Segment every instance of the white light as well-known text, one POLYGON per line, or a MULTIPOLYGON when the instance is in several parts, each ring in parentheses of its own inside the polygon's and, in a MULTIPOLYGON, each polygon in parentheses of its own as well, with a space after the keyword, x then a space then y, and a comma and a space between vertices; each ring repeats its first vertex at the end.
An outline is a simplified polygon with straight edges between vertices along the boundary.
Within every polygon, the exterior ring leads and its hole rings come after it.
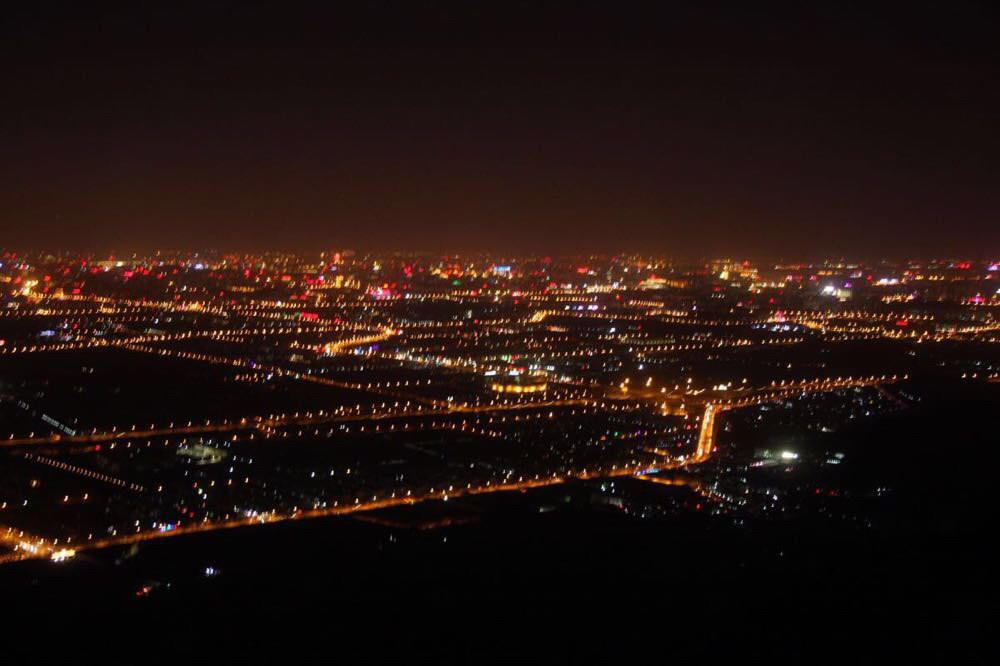
POLYGON ((74 549, 61 549, 53 552, 51 556, 52 561, 61 562, 71 558, 77 553, 74 549))

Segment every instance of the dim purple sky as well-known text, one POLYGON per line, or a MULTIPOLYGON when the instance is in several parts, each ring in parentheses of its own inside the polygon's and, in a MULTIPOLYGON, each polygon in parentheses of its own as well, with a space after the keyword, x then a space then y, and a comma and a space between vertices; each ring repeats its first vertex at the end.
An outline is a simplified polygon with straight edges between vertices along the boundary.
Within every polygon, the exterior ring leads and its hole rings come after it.
POLYGON ((440 2, 327 4, 316 10, 299 4, 207 3, 125 3, 86 7, 94 3, 23 3, 0 18, 0 247, 118 250, 137 248, 309 249, 326 248, 529 251, 552 253, 630 250, 689 256, 961 255, 987 258, 1000 254, 1000 67, 995 2, 912 2, 892 10, 873 10, 869 2, 806 3, 667 3, 654 13, 614 2, 592 11, 577 3, 448 4, 440 2))

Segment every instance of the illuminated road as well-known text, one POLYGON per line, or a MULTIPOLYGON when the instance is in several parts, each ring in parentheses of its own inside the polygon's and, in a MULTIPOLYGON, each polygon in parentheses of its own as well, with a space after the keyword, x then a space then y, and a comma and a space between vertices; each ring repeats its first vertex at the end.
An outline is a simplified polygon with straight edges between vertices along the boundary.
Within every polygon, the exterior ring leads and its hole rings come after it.
MULTIPOLYGON (((502 492, 520 491, 562 484, 571 479, 587 480, 599 478, 632 475, 645 467, 637 465, 573 472, 560 475, 543 476, 511 483, 487 483, 482 485, 450 488, 418 495, 398 492, 386 497, 329 507, 283 513, 271 512, 232 520, 206 521, 179 526, 167 531, 153 530, 72 544, 74 552, 124 545, 189 534, 305 519, 345 515, 394 507, 412 505, 429 501, 447 501, 456 498, 502 492)), ((62 548, 50 540, 33 536, 29 537, 14 528, 0 527, 6 531, 0 534, 0 541, 13 547, 16 552, 0 557, 0 563, 37 558, 63 559, 70 556, 66 551, 70 543, 64 543, 62 548)))
MULTIPOLYGON (((268 513, 225 521, 206 521, 180 526, 168 531, 150 530, 74 544, 75 551, 124 545, 187 534, 312 518, 343 515, 409 505, 430 501, 446 501, 456 498, 502 492, 520 491, 562 484, 571 479, 586 480, 643 474, 649 467, 648 463, 635 465, 581 470, 543 476, 511 483, 490 483, 474 486, 456 487, 415 495, 409 491, 393 493, 389 496, 364 502, 356 499, 355 503, 288 513, 268 513)), ((672 469, 705 461, 714 449, 714 422, 715 406, 709 405, 703 418, 697 452, 693 458, 656 466, 660 469, 672 469)), ((34 537, 29 541, 11 537, 11 542, 17 550, 12 554, 0 558, 0 563, 24 559, 54 557, 56 553, 67 554, 48 540, 34 537)))
POLYGON ((373 420, 382 420, 481 413, 489 413, 574 406, 595 407, 602 403, 595 400, 583 399, 558 399, 545 401, 475 405, 455 405, 448 403, 448 407, 443 409, 399 409, 320 416, 300 416, 269 418, 259 416, 234 420, 225 420, 218 423, 178 426, 149 429, 117 430, 76 435, 57 435, 0 440, 0 447, 38 446, 42 445, 96 443, 122 439, 136 439, 183 435, 242 431, 261 427, 270 428, 293 425, 313 425, 343 423, 373 420))
MULTIPOLYGON (((716 418, 721 412, 780 399, 805 392, 819 392, 865 386, 876 386, 897 381, 896 377, 873 377, 807 381, 773 387, 753 395, 718 403, 710 402, 705 405, 695 452, 690 456, 656 463, 644 462, 639 464, 566 471, 513 482, 460 486, 420 494, 398 491, 384 497, 362 502, 359 497, 352 503, 284 513, 270 512, 231 520, 205 521, 179 526, 169 531, 149 530, 72 544, 74 551, 69 552, 67 543, 60 544, 34 536, 25 537, 22 532, 10 527, 0 529, 0 541, 13 548, 14 552, 0 557, 0 563, 33 558, 64 559, 79 550, 104 548, 188 534, 304 519, 351 514, 431 501, 447 501, 455 498, 493 493, 519 491, 562 484, 570 480, 586 480, 611 477, 632 476, 650 482, 677 485, 673 480, 665 480, 648 473, 652 466, 661 471, 683 468, 708 461, 715 450, 716 418)), ((495 411, 544 406, 539 404, 526 403, 513 406, 484 406, 440 411, 442 415, 463 412, 495 411)), ((371 419, 372 415, 362 414, 343 417, 355 420, 371 419)), ((595 404, 591 401, 563 401, 570 404, 595 404)), ((693 482, 684 482, 699 492, 700 486, 693 482)), ((429 410, 413 414, 427 417, 429 410)))

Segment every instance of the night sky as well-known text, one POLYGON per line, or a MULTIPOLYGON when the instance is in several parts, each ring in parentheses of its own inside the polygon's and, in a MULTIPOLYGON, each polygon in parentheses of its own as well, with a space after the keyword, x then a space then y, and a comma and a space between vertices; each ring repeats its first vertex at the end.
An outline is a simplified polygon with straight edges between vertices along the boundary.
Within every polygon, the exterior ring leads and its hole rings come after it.
POLYGON ((240 2, 83 4, 23 3, 0 17, 0 247, 106 250, 153 248, 467 250, 544 252, 639 251, 694 257, 716 254, 769 257, 1000 255, 1000 33, 996 3, 948 0, 874 9, 871 2, 799 3, 668 3, 653 13, 610 2, 602 10, 581 8, 581 3, 465 3, 329 3, 316 10, 292 3, 255 4, 240 2))

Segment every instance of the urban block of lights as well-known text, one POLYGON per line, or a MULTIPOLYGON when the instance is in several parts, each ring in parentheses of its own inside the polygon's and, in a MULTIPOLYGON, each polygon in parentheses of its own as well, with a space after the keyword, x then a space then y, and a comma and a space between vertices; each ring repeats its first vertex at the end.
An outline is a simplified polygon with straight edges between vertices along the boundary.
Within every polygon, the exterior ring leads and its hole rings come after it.
MULTIPOLYGON (((905 407, 910 375, 934 371, 974 382, 999 380, 1000 274, 997 261, 850 262, 838 260, 762 266, 731 258, 692 263, 629 255, 569 257, 401 253, 363 254, 342 250, 316 254, 161 252, 110 256, 0 252, 0 453, 7 458, 0 477, 0 563, 40 557, 62 562, 81 552, 197 532, 379 510, 566 484, 626 479, 658 488, 686 487, 717 512, 746 510, 749 501, 725 490, 709 470, 727 464, 739 441, 720 443, 720 424, 731 416, 784 404, 814 421, 905 407)), ((794 464, 800 453, 782 450, 750 465, 794 464)))

